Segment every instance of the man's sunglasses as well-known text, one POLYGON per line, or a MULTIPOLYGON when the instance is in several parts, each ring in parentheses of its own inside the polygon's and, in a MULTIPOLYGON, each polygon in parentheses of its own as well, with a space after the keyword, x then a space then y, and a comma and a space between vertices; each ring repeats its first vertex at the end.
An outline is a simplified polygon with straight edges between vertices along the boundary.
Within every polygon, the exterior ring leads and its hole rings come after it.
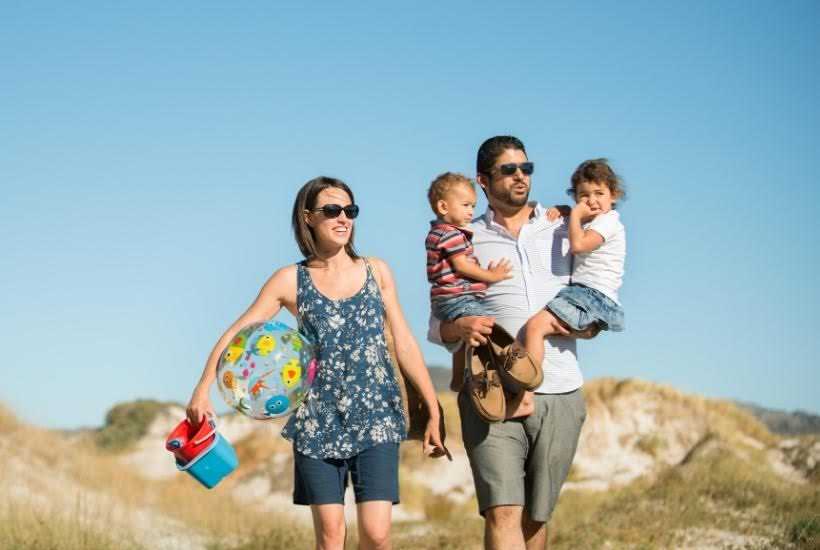
POLYGON ((516 173, 519 168, 523 174, 528 176, 534 173, 534 162, 524 162, 522 163, 507 163, 499 165, 497 168, 500 174, 506 176, 510 176, 516 173))
POLYGON ((343 211, 347 219, 355 219, 359 213, 359 209, 358 205, 353 204, 343 207, 337 204, 326 204, 319 208, 310 209, 311 212, 321 212, 327 218, 338 218, 343 211))

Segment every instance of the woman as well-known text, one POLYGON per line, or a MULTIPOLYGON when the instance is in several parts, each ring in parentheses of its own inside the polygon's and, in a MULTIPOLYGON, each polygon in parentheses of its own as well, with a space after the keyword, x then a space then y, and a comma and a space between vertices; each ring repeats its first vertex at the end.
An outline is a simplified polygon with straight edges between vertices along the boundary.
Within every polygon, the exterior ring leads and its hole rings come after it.
POLYGON ((439 412, 435 392, 419 348, 401 312, 391 271, 382 260, 361 258, 356 254, 353 243, 354 220, 359 211, 349 186, 334 178, 320 177, 307 182, 299 192, 294 205, 292 223, 296 241, 306 261, 284 267, 272 275, 248 310, 225 332, 213 348, 187 409, 188 417, 195 425, 214 412, 208 396, 221 352, 243 326, 273 318, 283 306, 299 320, 301 330, 317 344, 319 369, 307 399, 291 416, 281 434, 293 442, 295 470, 294 503, 311 505, 317 549, 343 549, 346 531, 342 504, 349 471, 356 495, 360 546, 366 549, 389 548, 392 505, 398 502, 398 446, 405 433, 401 396, 384 336, 386 318, 396 345, 396 355, 404 373, 419 390, 430 413, 423 443, 424 454, 438 456, 444 451, 439 432, 439 412))

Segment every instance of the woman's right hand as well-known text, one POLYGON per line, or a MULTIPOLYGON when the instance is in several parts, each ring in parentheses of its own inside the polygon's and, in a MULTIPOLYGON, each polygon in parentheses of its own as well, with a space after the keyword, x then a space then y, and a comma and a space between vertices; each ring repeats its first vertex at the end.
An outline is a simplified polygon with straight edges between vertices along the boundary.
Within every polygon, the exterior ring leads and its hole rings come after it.
POLYGON ((197 427, 209 416, 214 418, 215 414, 213 406, 209 397, 207 389, 203 391, 197 388, 194 392, 186 410, 187 417, 192 426, 197 427))

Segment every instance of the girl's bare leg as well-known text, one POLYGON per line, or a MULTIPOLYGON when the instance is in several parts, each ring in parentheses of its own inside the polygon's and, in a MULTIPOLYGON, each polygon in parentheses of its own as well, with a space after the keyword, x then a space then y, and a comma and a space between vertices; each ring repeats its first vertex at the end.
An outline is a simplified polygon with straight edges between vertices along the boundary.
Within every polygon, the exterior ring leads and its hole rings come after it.
POLYGON ((563 324, 563 322, 559 320, 549 311, 545 309, 541 309, 527 321, 524 333, 525 335, 525 346, 526 350, 531 356, 537 365, 542 364, 544 353, 544 338, 549 335, 554 333, 552 329, 556 322, 563 324))

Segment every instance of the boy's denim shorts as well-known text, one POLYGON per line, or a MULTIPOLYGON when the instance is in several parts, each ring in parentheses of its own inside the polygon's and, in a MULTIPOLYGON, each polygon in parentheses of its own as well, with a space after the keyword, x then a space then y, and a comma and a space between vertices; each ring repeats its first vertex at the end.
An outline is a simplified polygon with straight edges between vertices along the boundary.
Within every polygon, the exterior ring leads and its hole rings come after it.
POLYGON ((562 289, 553 300, 548 303, 546 308, 563 321, 571 328, 578 331, 584 330, 593 323, 598 323, 601 329, 619 332, 624 330, 624 313, 622 307, 599 291, 579 284, 573 284, 562 289))
POLYGON ((432 314, 440 321, 452 321, 465 316, 482 316, 486 314, 484 309, 481 304, 481 296, 475 293, 469 293, 452 296, 446 296, 434 297, 431 301, 432 314))
POLYGON ((388 501, 394 504, 399 504, 399 480, 398 476, 399 450, 399 443, 384 443, 369 448, 352 457, 345 459, 328 458, 324 459, 315 459, 294 451, 294 468, 295 474, 293 500, 294 504, 303 505, 342 504, 349 476, 352 481, 356 502, 375 501, 388 501))

